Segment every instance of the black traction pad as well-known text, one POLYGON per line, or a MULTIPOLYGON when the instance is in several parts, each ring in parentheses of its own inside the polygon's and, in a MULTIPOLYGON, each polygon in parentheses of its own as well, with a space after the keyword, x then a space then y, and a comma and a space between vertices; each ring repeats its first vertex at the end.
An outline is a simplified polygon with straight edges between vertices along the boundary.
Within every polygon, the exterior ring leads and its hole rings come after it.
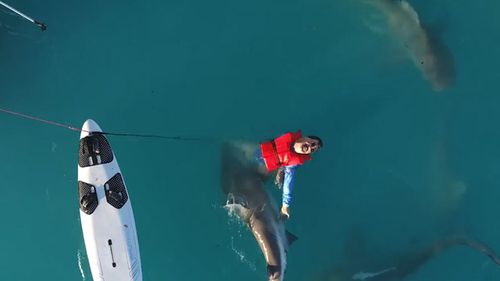
POLYGON ((122 208, 128 200, 128 195, 125 188, 121 174, 117 173, 109 180, 104 184, 105 193, 107 201, 109 204, 118 209, 122 208))
POLYGON ((86 167, 103 164, 109 163, 113 161, 113 153, 110 145, 106 138, 103 134, 97 133, 92 133, 92 134, 80 140, 79 149, 79 160, 78 162, 80 167, 86 167))
POLYGON ((98 199, 95 187, 94 186, 84 182, 80 181, 78 181, 79 198, 79 202, 80 208, 83 212, 89 215, 93 213, 97 207, 98 205, 98 199))

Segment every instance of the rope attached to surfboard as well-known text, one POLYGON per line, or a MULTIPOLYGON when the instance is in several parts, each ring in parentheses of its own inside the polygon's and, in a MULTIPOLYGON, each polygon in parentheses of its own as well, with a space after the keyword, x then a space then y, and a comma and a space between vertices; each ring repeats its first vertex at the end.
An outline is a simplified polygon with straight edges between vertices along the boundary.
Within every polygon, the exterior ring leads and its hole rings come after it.
POLYGON ((13 12, 27 20, 35 24, 43 31, 45 31, 47 27, 46 26, 45 24, 37 20, 33 19, 30 17, 19 11, 7 4, 1 1, 0 0, 0 5, 1 5, 13 12))
POLYGON ((215 142, 220 140, 208 138, 195 137, 173 136, 150 134, 123 133, 109 132, 92 132, 76 127, 62 123, 57 122, 45 119, 19 112, 10 110, 8 109, 0 108, 0 112, 3 112, 15 116, 54 126, 61 127, 73 131, 80 132, 93 133, 97 133, 106 135, 119 136, 129 137, 150 138, 170 140, 179 141, 187 141, 210 142, 215 142))

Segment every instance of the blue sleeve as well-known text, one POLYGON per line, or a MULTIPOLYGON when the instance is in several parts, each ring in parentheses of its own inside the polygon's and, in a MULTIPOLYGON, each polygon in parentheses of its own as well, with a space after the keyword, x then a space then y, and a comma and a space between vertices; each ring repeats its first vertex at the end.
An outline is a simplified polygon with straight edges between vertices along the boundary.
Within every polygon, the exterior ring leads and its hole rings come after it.
POLYGON ((290 166, 284 168, 284 178, 283 187, 282 204, 285 205, 290 206, 290 204, 292 200, 292 192, 294 184, 294 179, 295 171, 297 166, 290 166))

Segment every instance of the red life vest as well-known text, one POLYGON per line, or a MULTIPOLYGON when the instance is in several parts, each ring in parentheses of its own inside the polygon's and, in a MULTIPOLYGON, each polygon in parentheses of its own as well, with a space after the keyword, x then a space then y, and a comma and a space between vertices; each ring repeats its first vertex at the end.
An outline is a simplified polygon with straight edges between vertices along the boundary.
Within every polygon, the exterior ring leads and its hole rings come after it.
POLYGON ((273 140, 266 142, 260 144, 261 153, 268 172, 270 172, 281 167, 300 165, 307 161, 311 159, 311 156, 307 154, 300 154, 295 152, 292 147, 295 141, 302 137, 301 132, 302 131, 298 131, 294 133, 289 132, 273 140))

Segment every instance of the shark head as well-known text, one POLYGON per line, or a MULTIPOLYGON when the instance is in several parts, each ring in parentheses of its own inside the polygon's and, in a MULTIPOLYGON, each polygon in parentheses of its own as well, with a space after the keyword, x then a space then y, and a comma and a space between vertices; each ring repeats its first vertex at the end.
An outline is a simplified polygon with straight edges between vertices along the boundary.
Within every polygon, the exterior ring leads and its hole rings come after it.
POLYGON ((445 90, 454 84, 455 78, 453 63, 452 58, 441 52, 445 52, 442 50, 437 51, 438 46, 433 44, 428 47, 427 51, 423 52, 414 58, 416 64, 420 69, 426 79, 431 83, 433 90, 439 92, 445 90))
POLYGON ((237 195, 230 193, 229 192, 226 203, 224 206, 230 216, 234 216, 238 218, 244 222, 248 222, 249 219, 252 213, 250 209, 248 208, 248 204, 245 198, 241 195, 237 195))

